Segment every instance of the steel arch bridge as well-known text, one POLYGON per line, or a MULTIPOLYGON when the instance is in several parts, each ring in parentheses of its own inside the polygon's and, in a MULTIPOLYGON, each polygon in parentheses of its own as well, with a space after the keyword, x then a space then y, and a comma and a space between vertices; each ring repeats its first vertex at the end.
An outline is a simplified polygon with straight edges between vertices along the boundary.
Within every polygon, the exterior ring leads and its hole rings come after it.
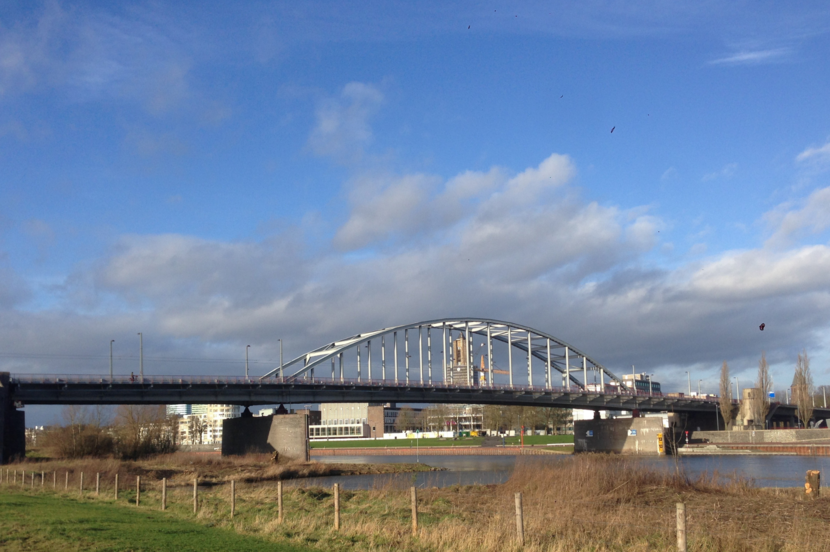
POLYGON ((27 404, 232 404, 244 406, 280 403, 371 402, 482 404, 621 410, 708 412, 717 411, 717 400, 710 398, 667 396, 626 387, 618 377, 589 355, 553 335, 519 324, 492 319, 446 318, 390 327, 356 335, 321 346, 282 364, 260 377, 169 375, 104 377, 99 375, 10 375, 7 400, 27 404))
POLYGON ((622 381, 605 367, 585 353, 562 340, 547 333, 519 324, 492 319, 446 318, 396 326, 359 334, 327 344, 299 356, 261 376, 262 382, 273 376, 283 382, 314 378, 314 371, 325 368, 325 363, 331 362, 331 380, 345 382, 347 370, 344 366, 345 354, 353 354, 357 364, 353 366, 357 382, 383 382, 429 384, 439 381, 469 387, 496 386, 496 374, 508 375, 507 384, 512 387, 520 379, 531 388, 544 381, 544 389, 554 388, 554 372, 561 376, 563 389, 588 389, 588 372, 599 375, 599 389, 604 390, 606 378, 622 388, 622 381), (493 343, 506 344, 506 370, 496 368, 493 343), (435 369, 433 348, 435 341, 440 344, 440 373, 435 369), (523 368, 514 365, 515 350, 527 358, 523 368), (479 348, 486 347, 479 365, 475 363, 477 337, 479 348), (373 359, 380 355, 380 373, 373 371, 373 359), (413 367, 412 354, 417 349, 417 363, 413 367), (373 340, 376 346, 374 356, 372 352, 373 340), (365 347, 365 357, 360 353, 365 347))

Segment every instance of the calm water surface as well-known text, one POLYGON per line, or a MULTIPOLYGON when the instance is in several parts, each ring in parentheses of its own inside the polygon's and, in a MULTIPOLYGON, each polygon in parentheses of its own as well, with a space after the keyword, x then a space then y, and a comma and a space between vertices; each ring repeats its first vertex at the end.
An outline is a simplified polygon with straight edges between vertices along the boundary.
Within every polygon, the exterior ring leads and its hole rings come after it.
MULTIPOLYGON (((368 489, 392 486, 402 488, 414 485, 420 488, 480 484, 503 484, 510 476, 517 462, 554 463, 566 460, 571 456, 529 457, 495 456, 378 456, 357 456, 317 457, 317 461, 329 463, 422 463, 430 466, 443 468, 447 471, 410 474, 390 474, 310 478, 286 482, 286 486, 319 486, 328 487, 339 482, 344 489, 368 489)), ((814 468, 830 474, 830 457, 782 456, 703 456, 677 458, 678 463, 693 477, 706 473, 716 472, 722 475, 737 475, 753 479, 758 487, 795 487, 803 485, 806 470, 814 468)), ((647 457, 636 459, 645 465, 668 470, 675 470, 675 459, 671 457, 647 457)))

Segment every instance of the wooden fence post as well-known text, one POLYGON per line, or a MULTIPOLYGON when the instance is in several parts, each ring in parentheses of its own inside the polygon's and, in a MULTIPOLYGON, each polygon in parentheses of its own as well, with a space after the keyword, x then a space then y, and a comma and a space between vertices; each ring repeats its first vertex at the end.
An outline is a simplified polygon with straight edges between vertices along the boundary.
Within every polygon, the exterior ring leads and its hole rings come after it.
POLYGON ((84 478, 84 472, 80 472, 80 477, 79 492, 80 496, 83 496, 84 478))
POLYGON ((193 485, 193 510, 194 514, 196 514, 198 510, 198 497, 197 478, 194 478, 193 485))
POLYGON ((45 486, 45 472, 41 472, 41 488, 44 488, 45 486))
POLYGON ((141 491, 140 484, 140 476, 136 476, 136 506, 140 506, 140 489, 141 491))
POLYGON ((31 484, 31 488, 34 489, 34 486, 35 474, 36 476, 35 472, 32 472, 31 484))
POLYGON ((418 522, 417 499, 417 492, 416 487, 412 486, 411 489, 411 506, 412 526, 412 530, 413 536, 416 536, 418 531, 418 522))
POLYGON ((167 482, 166 478, 162 478, 162 497, 161 510, 164 511, 166 510, 167 500, 167 482))
POLYGON ((69 474, 68 470, 65 475, 65 490, 68 490, 69 474))
POLYGON ((524 544, 524 535, 523 516, 522 493, 515 493, 516 524, 518 542, 522 547, 524 544))
POLYGON ((56 471, 53 471, 53 489, 56 489, 56 471))
POLYGON ((100 472, 96 472, 96 486, 95 495, 97 498, 100 494, 100 472))
POLYGON ((233 518, 235 514, 235 482, 233 479, 231 482, 231 518, 233 518))
POLYGON ((282 481, 277 481, 278 515, 278 522, 282 523, 284 518, 283 501, 283 486, 282 481))
POLYGON ((820 494, 820 471, 816 470, 809 470, 806 472, 805 489, 806 498, 811 499, 819 498, 820 494))
POLYGON ((686 508, 684 503, 676 503, 677 547, 678 552, 687 552, 686 539, 686 508))
POLYGON ((340 527, 340 487, 339 483, 334 483, 334 529, 339 531, 340 527))
POLYGON ((116 473, 114 479, 114 498, 117 502, 118 496, 118 489, 119 485, 118 478, 119 478, 118 473, 116 473))

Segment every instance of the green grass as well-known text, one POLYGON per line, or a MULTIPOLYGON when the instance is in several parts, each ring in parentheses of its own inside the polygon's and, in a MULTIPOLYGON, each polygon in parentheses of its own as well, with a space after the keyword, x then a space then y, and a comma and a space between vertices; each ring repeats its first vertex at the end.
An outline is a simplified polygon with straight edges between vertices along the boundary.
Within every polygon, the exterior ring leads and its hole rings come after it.
POLYGON ((0 517, 3 521, 3 529, 0 533, 0 549, 5 551, 32 550, 62 551, 67 550, 102 551, 118 550, 147 551, 153 550, 198 551, 212 550, 235 551, 278 551, 291 552, 305 549, 236 533, 228 529, 206 526, 193 521, 182 520, 172 515, 104 502, 46 494, 10 493, 0 492, 0 517))
MULTIPOLYGON (((526 435, 524 438, 525 445, 540 445, 560 443, 565 443, 574 444, 574 435, 526 435)), ((507 445, 517 445, 521 443, 521 439, 520 435, 515 437, 506 437, 505 441, 507 445)))
POLYGON ((415 449, 417 440, 417 446, 421 448, 428 447, 476 446, 480 446, 483 441, 483 437, 469 437, 456 440, 439 438, 399 439, 360 440, 328 441, 313 441, 309 444, 311 448, 375 448, 410 447, 415 449))

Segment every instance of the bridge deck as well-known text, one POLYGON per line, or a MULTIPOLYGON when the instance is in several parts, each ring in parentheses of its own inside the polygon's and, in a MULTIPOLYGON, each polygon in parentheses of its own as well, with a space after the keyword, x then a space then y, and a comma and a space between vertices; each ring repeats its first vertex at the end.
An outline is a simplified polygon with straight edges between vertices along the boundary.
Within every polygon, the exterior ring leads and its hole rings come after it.
POLYGON ((372 381, 349 379, 314 378, 280 381, 273 379, 262 381, 256 378, 213 376, 144 376, 143 381, 138 377, 89 375, 85 376, 51 375, 24 376, 16 375, 11 378, 11 398, 24 404, 38 405, 153 404, 232 404, 248 406, 263 404, 290 403, 360 402, 439 403, 544 406, 601 410, 629 410, 691 412, 713 412, 717 407, 717 399, 690 397, 669 397, 664 395, 632 392, 606 393, 570 388, 513 385, 473 386, 454 385, 441 382, 426 383, 416 382, 372 381))

